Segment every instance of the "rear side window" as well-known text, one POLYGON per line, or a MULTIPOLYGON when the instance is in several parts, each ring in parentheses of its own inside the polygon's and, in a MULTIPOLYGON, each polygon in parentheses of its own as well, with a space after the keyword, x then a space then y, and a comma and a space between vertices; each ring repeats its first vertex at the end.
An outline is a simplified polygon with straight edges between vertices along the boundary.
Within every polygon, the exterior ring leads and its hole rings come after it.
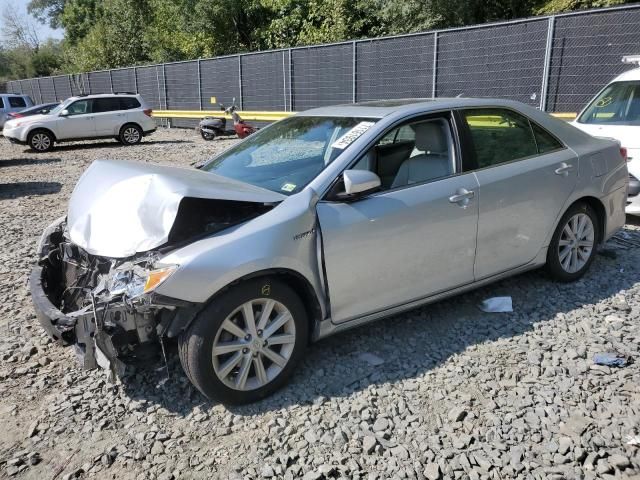
POLYGON ((120 103, 118 98, 110 97, 106 97, 102 98, 97 98, 93 99, 93 113, 101 113, 115 111, 120 110, 120 103))
POLYGON ((139 101, 134 97, 120 97, 119 99, 121 107, 119 107, 123 110, 127 110, 141 107, 141 105, 139 101))
POLYGON ((538 149, 532 128, 528 118, 510 110, 493 108, 473 109, 463 111, 462 114, 468 126, 477 160, 477 168, 484 168, 532 156, 538 154, 538 149))
POLYGON ((537 145, 539 154, 543 154, 547 153, 564 148, 564 146, 562 143, 541 127, 536 124, 532 123, 532 127, 537 145))
POLYGON ((18 108, 22 107, 22 108, 26 107, 26 103, 23 97, 8 97, 9 103, 12 108, 18 108))

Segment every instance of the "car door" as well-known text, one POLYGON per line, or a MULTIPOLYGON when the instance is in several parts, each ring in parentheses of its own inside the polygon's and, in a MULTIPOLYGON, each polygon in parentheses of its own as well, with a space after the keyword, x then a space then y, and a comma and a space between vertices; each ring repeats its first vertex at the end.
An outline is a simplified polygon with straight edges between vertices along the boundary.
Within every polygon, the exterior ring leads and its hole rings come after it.
MULTIPOLYGON (((323 200, 318 203, 317 210, 322 239, 323 253, 333 321, 340 322, 408 303, 473 281, 473 269, 475 252, 478 209, 475 193, 478 187, 474 174, 458 174, 456 161, 459 156, 448 117, 439 118, 447 138, 447 155, 451 160, 451 171, 436 178, 412 178, 399 184, 395 182, 379 191, 354 201, 323 200)), ((365 168, 376 172, 389 170, 381 164, 390 158, 395 161, 395 150, 388 159, 377 154, 381 150, 387 152, 391 149, 386 142, 381 141, 356 162, 353 168, 365 168)), ((408 149, 406 162, 425 153, 426 148, 417 141, 413 153, 408 149)), ((400 164, 396 177, 405 177, 400 164)))
POLYGON ((121 110, 120 99, 116 97, 101 97, 93 99, 93 113, 96 131, 97 136, 113 136, 118 134, 119 127, 124 123, 125 112, 121 110))
POLYGON ((59 139, 91 138, 97 136, 95 127, 94 118, 92 111, 92 99, 79 99, 67 106, 68 115, 64 116, 59 116, 56 122, 56 128, 55 135, 59 139))
POLYGON ((474 273, 477 280, 507 271, 529 263, 539 254, 555 224, 558 216, 576 185, 578 172, 577 156, 549 132, 514 110, 498 108, 484 108, 461 110, 462 123, 466 130, 475 161, 469 170, 474 170, 479 183, 479 215, 477 249, 474 273))

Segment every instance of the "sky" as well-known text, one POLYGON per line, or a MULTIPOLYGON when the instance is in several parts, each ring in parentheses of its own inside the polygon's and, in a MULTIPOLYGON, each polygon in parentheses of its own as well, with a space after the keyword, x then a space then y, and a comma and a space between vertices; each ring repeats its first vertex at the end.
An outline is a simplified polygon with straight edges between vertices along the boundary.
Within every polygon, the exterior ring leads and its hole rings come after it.
MULTIPOLYGON (((63 36, 63 32, 61 29, 53 30, 46 25, 45 26, 31 17, 30 18, 34 21, 38 28, 38 32, 41 40, 45 40, 48 38, 52 38, 61 39, 63 36)), ((9 5, 16 7, 21 16, 28 16, 27 9, 28 0, 0 0, 0 14, 9 5)), ((2 16, 0 15, 0 30, 2 26, 2 16)))

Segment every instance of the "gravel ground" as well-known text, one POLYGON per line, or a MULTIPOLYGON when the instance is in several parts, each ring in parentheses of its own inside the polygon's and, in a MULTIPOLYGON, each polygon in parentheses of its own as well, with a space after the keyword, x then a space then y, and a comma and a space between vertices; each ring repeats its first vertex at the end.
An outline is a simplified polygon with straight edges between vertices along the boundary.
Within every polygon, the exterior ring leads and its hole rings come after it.
POLYGON ((115 384, 108 382, 103 371, 79 371, 72 350, 51 343, 37 323, 30 303, 27 280, 37 238, 50 221, 63 214, 74 183, 92 160, 100 158, 131 159, 188 166, 233 143, 231 139, 204 142, 189 130, 160 131, 136 147, 121 147, 113 142, 68 144, 40 156, 0 139, 0 428, 0 476, 22 479, 87 478, 141 479, 224 478, 346 478, 509 479, 640 478, 640 362, 617 369, 594 365, 592 358, 596 352, 616 351, 638 358, 640 341, 640 229, 632 224, 598 256, 589 274, 576 284, 553 284, 542 272, 533 272, 445 301, 342 334, 313 345, 288 387, 260 403, 232 409, 205 401, 183 375, 172 345, 168 369, 136 371, 115 384), (476 306, 483 298, 511 294, 514 313, 484 314, 476 306))

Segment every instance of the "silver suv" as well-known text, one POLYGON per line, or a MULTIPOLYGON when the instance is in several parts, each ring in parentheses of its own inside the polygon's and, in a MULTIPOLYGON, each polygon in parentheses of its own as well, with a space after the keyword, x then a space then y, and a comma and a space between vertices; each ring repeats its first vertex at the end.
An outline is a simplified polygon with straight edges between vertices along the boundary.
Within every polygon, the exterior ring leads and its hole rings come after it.
POLYGON ((33 101, 29 96, 14 94, 0 94, 0 129, 2 129, 7 119, 7 113, 19 111, 34 105, 33 101))
POLYGON ((71 97, 45 115, 36 115, 7 121, 2 134, 14 143, 25 144, 35 151, 44 152, 51 150, 56 142, 109 138, 114 138, 126 145, 138 144, 143 137, 155 131, 157 126, 152 116, 152 111, 145 103, 140 95, 129 93, 125 94, 106 94, 71 97))

